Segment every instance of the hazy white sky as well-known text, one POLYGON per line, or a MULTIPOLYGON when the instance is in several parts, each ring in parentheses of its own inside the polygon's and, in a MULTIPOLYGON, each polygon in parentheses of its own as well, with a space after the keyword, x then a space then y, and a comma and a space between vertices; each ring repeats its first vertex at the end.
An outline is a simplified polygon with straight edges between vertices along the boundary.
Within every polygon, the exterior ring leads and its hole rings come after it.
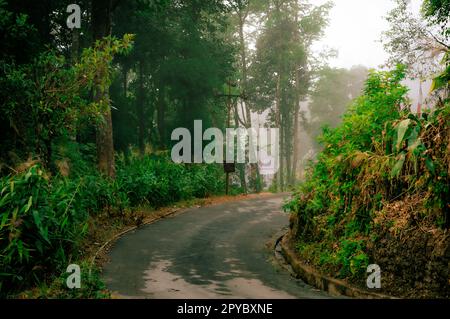
MULTIPOLYGON (((386 61, 387 57, 382 45, 379 41, 381 37, 381 33, 388 29, 388 24, 384 18, 387 14, 394 6, 394 1, 390 0, 333 0, 335 5, 330 14, 330 22, 323 39, 314 48, 318 50, 323 47, 329 47, 339 50, 339 57, 330 61, 331 66, 349 68, 354 65, 361 64, 374 69, 386 61)), ((412 0, 412 6, 416 13, 420 9, 421 0, 412 0)), ((322 4, 327 0, 310 0, 314 4, 322 4)))

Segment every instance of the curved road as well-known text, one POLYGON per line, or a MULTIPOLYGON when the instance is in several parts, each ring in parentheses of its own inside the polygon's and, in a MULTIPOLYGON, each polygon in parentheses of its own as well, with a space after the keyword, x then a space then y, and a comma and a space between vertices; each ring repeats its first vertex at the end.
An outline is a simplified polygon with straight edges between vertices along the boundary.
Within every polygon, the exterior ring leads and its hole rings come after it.
POLYGON ((247 200, 226 203, 190 210, 174 217, 163 219, 155 223, 143 227, 123 237, 116 242, 109 255, 111 261, 104 267, 103 276, 109 289, 123 298, 259 298, 263 299, 292 298, 326 298, 327 295, 291 277, 289 273, 273 260, 273 251, 266 245, 273 236, 288 224, 288 216, 280 211, 284 196, 278 195, 266 195, 247 200))

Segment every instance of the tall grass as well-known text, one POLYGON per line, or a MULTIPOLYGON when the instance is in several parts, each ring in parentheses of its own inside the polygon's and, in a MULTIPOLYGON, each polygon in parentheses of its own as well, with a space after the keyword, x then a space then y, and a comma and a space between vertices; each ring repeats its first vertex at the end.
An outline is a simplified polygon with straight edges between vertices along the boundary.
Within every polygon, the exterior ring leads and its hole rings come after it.
POLYGON ((211 165, 186 165, 173 163, 167 157, 157 156, 148 156, 141 158, 135 157, 118 159, 116 180, 111 180, 98 174, 95 169, 85 168, 83 176, 79 173, 84 171, 78 167, 73 176, 65 177, 59 176, 51 178, 40 165, 36 164, 20 173, 0 178, 0 296, 35 285, 46 280, 49 275, 64 271, 70 261, 77 258, 79 245, 86 234, 89 217, 104 211, 121 211, 141 205, 147 205, 157 208, 185 199, 200 198, 222 193, 224 189, 223 169, 219 166, 211 165))

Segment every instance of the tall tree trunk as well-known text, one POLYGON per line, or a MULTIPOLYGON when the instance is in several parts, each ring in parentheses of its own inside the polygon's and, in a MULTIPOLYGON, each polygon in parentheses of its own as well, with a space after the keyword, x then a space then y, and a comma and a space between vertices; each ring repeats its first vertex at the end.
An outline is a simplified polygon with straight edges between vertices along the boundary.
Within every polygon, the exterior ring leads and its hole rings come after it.
MULTIPOLYGON (((296 88, 294 106, 294 111, 293 146, 292 166, 291 175, 291 184, 295 183, 297 177, 299 148, 299 122, 300 100, 300 65, 296 65, 295 76, 296 88)), ((299 22, 299 9, 298 2, 295 2, 295 19, 297 26, 299 22)), ((296 27, 295 33, 296 41, 300 42, 301 40, 300 34, 300 30, 296 27)))
POLYGON ((292 172, 291 168, 292 142, 292 119, 289 115, 287 110, 284 115, 285 123, 284 127, 285 131, 284 135, 285 141, 284 145, 285 149, 285 160, 286 176, 286 180, 285 182, 287 186, 290 183, 291 179, 291 172, 292 172))
POLYGON ((164 150, 166 147, 166 130, 165 121, 166 107, 165 92, 165 88, 162 84, 159 90, 158 104, 157 111, 157 124, 159 135, 159 140, 160 148, 164 150))
POLYGON ((282 93, 281 104, 281 146, 281 154, 282 158, 280 171, 282 172, 281 181, 281 190, 284 191, 286 187, 289 182, 290 164, 290 148, 291 130, 292 126, 291 121, 292 119, 290 118, 286 103, 286 93, 283 89, 282 93))
MULTIPOLYGON (((102 114, 103 119, 97 129, 96 140, 99 170, 104 174, 112 178, 115 178, 115 164, 113 139, 112 120, 110 104, 102 114)), ((113 1, 111 0, 92 0, 92 29, 94 42, 103 38, 111 34, 111 24, 113 1)), ((97 88, 97 92, 93 99, 97 102, 109 100, 109 94, 108 89, 102 89, 100 83, 97 88)))
MULTIPOLYGON (((239 175, 242 189, 243 189, 244 193, 246 193, 248 192, 246 180, 246 167, 245 163, 237 163, 237 165, 236 165, 239 171, 239 175)), ((234 113, 235 127, 238 128, 239 128, 240 124, 239 121, 239 117, 237 105, 237 100, 234 104, 234 113)))
POLYGON ((282 126, 281 103, 281 76, 279 73, 278 75, 276 91, 276 124, 279 129, 280 135, 280 141, 279 154, 278 159, 279 169, 276 175, 276 177, 278 184, 278 190, 283 190, 283 183, 284 185, 283 177, 284 171, 283 162, 284 140, 284 130, 282 126))
POLYGON ((300 106, 297 102, 295 106, 294 117, 294 129, 293 150, 292 170, 291 183, 292 184, 294 184, 297 178, 298 163, 299 143, 299 110, 300 106))
MULTIPOLYGON (((247 92, 248 75, 247 56, 247 50, 245 42, 245 36, 244 31, 245 21, 248 15, 248 8, 245 12, 239 11, 239 33, 241 57, 241 61, 242 83, 242 87, 244 95, 245 96, 247 92)), ((247 103, 245 103, 246 128, 250 128, 252 126, 251 117, 251 112, 249 107, 247 103)))
MULTIPOLYGON (((284 191, 284 161, 285 153, 284 136, 284 120, 282 112, 283 104, 282 106, 283 101, 282 92, 283 94, 282 83, 283 76, 281 70, 278 70, 278 75, 276 89, 276 120, 277 128, 279 128, 280 135, 279 156, 279 169, 277 174, 278 186, 278 191, 284 191)), ((279 0, 275 0, 274 2, 276 17, 277 20, 280 19, 281 13, 281 4, 282 4, 279 0)))
MULTIPOLYGON (((247 49, 245 41, 245 36, 244 29, 246 20, 249 12, 248 3, 246 8, 240 8, 238 12, 239 20, 239 34, 240 48, 241 62, 242 84, 242 89, 244 97, 246 96, 247 92, 248 75, 247 54, 247 49)), ((261 190, 260 184, 259 168, 257 163, 251 163, 250 166, 250 180, 254 187, 256 192, 260 192, 261 190)), ((245 126, 247 129, 252 127, 252 122, 251 111, 247 101, 244 102, 240 102, 244 104, 244 114, 243 114, 245 126)))
POLYGON ((128 67, 124 66, 123 65, 122 73, 123 79, 122 77, 123 91, 124 97, 127 98, 128 90, 128 71, 129 71, 128 67))
POLYGON ((74 64, 79 61, 78 60, 80 47, 80 29, 76 28, 75 27, 72 31, 72 37, 71 56, 72 63, 74 64))
POLYGON ((144 69, 143 62, 139 60, 138 65, 138 71, 139 75, 138 84, 137 105, 138 127, 138 142, 139 152, 142 157, 145 153, 145 129, 144 106, 145 102, 144 79, 144 69))

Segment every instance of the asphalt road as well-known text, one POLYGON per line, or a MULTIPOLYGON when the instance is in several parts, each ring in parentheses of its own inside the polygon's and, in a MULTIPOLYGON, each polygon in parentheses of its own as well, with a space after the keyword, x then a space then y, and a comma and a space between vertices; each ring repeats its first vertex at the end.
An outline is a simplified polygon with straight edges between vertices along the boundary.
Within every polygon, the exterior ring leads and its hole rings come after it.
POLYGON ((274 260, 272 251, 267 244, 275 234, 288 225, 288 216, 280 211, 284 196, 276 195, 267 195, 252 199, 193 209, 181 214, 143 227, 123 237, 116 242, 109 255, 110 261, 103 270, 103 276, 109 289, 119 296, 125 298, 251 298, 271 299, 284 298, 327 298, 326 294, 313 288, 294 278, 274 260))

